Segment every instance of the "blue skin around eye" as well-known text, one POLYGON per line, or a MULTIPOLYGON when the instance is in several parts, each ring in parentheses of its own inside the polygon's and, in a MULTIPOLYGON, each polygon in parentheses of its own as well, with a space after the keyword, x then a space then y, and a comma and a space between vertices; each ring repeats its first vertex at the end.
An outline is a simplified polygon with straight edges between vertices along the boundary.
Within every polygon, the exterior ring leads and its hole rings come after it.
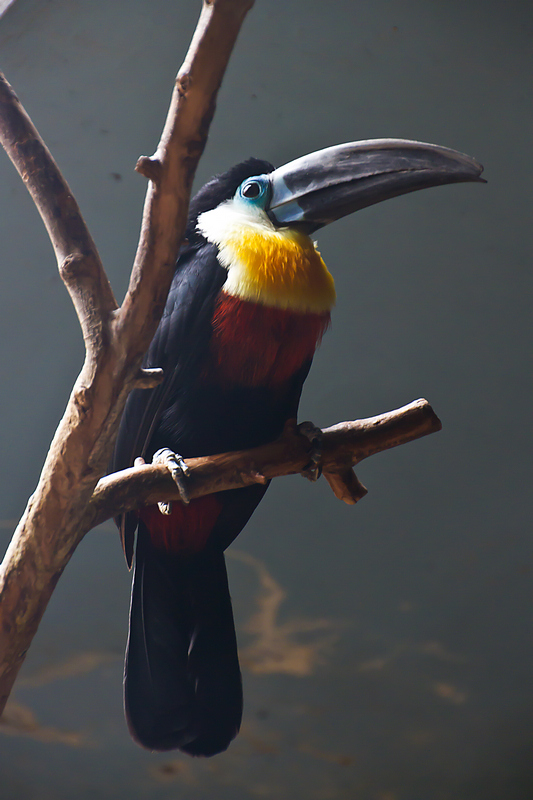
MULTIPOLYGON (((272 198, 273 189, 271 181, 269 177, 264 175, 259 175, 246 179, 239 187, 234 197, 234 201, 249 208, 250 206, 267 211, 274 224, 279 226, 288 225, 292 222, 296 222, 305 219, 305 213, 297 201, 289 199, 288 202, 282 203, 273 210, 269 210, 270 202, 272 198), (261 192, 255 197, 251 198, 243 196, 242 189, 252 183, 257 183, 261 188, 261 192)), ((286 185, 284 180, 279 182, 285 190, 290 199, 291 190, 286 185)))
POLYGON ((236 201, 264 209, 265 209, 270 198, 270 180, 265 176, 255 176, 245 180, 241 185, 237 191, 235 198, 236 201), (259 185, 261 189, 259 193, 256 197, 245 197, 242 193, 243 188, 252 183, 255 183, 259 185))

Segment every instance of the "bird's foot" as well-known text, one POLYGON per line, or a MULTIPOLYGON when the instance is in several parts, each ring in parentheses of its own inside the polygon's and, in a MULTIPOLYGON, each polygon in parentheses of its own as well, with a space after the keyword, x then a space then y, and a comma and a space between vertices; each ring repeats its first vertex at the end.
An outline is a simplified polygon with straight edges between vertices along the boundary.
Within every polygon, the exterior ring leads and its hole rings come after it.
MULTIPOLYGON (((178 488, 181 501, 185 504, 190 503, 190 498, 186 478, 190 475, 190 471, 181 455, 174 452, 168 448, 162 448, 153 455, 152 464, 160 464, 166 466, 178 488)), ((158 507, 160 512, 165 515, 170 515, 172 511, 172 502, 158 502, 158 507)))
POLYGON ((311 445, 310 456, 309 461, 302 471, 301 474, 309 480, 313 482, 317 481, 322 473, 322 430, 309 421, 305 421, 298 425, 298 432, 305 436, 309 441, 311 445))

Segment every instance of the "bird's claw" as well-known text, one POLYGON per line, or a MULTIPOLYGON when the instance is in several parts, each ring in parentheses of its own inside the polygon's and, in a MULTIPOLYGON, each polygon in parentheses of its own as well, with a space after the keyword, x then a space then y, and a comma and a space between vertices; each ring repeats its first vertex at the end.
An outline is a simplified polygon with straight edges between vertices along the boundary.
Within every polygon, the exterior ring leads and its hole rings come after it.
MULTIPOLYGON (((190 475, 190 471, 181 455, 174 452, 168 448, 162 448, 153 455, 152 464, 160 464, 166 466, 178 488, 181 500, 185 505, 190 502, 189 490, 185 479, 190 475)), ((162 502, 157 503, 160 512, 165 515, 170 515, 172 511, 172 502, 162 502)))
POLYGON ((322 430, 309 421, 298 424, 298 432, 305 436, 310 441, 311 447, 309 461, 301 472, 304 477, 313 482, 317 481, 322 473, 322 430))

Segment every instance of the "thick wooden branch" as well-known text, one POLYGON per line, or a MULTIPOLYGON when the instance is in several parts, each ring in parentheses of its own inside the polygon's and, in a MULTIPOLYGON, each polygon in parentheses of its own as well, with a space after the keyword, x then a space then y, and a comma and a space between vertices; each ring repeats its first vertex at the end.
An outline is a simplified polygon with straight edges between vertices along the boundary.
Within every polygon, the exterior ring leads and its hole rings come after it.
MULTIPOLYGON (((366 493, 351 468, 371 455, 417 439, 441 429, 440 421, 427 401, 419 399, 399 409, 373 417, 339 424, 323 430, 322 445, 324 475, 340 499, 352 505, 366 493)), ((287 426, 283 435, 276 441, 255 449, 186 460, 191 473, 188 483, 191 498, 229 489, 240 488, 256 483, 263 483, 277 476, 300 473, 305 467, 309 457, 309 442, 292 424, 287 426)), ((164 466, 147 464, 122 471, 106 477, 99 481, 87 510, 86 527, 92 527, 118 514, 160 501, 179 501, 179 494, 169 472, 164 466)))
POLYGON ((153 172, 144 216, 142 235, 128 294, 122 309, 118 310, 94 245, 68 186, 5 78, 0 84, 0 140, 23 178, 43 218, 57 256, 61 273, 73 300, 86 341, 86 359, 52 443, 35 492, 30 499, 0 568, 0 714, 55 586, 79 540, 85 535, 86 509, 98 479, 105 473, 125 400, 133 386, 155 386, 162 376, 155 371, 140 371, 140 363, 158 324, 185 225, 191 184, 215 105, 215 96, 242 20, 251 5, 251 0, 206 0, 195 37, 177 82, 165 130, 156 154, 159 166, 153 172))
POLYGON ((166 299, 173 274, 176 257, 184 235, 189 198, 197 164, 206 144, 208 131, 215 109, 216 96, 236 39, 245 16, 254 0, 206 0, 188 53, 176 79, 168 114, 160 142, 153 157, 140 157, 136 169, 150 180, 144 208, 141 235, 127 294, 117 319, 117 336, 133 343, 142 342, 142 356, 153 334, 153 320, 159 321, 166 299))

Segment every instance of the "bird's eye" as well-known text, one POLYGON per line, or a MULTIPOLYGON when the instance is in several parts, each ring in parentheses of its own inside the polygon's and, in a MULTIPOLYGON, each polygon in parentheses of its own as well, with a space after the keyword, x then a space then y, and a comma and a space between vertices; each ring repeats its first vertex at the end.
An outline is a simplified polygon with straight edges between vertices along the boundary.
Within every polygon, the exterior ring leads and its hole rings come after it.
POLYGON ((243 197, 249 199, 253 199, 257 198, 260 194, 262 190, 261 185, 256 181, 250 181, 243 186, 241 192, 243 197))
POLYGON ((260 211, 264 210, 268 203, 270 195, 270 183, 269 178, 265 175, 255 175, 245 179, 238 188, 234 198, 238 204, 242 203, 247 210, 246 213, 252 213, 253 209, 260 211))

